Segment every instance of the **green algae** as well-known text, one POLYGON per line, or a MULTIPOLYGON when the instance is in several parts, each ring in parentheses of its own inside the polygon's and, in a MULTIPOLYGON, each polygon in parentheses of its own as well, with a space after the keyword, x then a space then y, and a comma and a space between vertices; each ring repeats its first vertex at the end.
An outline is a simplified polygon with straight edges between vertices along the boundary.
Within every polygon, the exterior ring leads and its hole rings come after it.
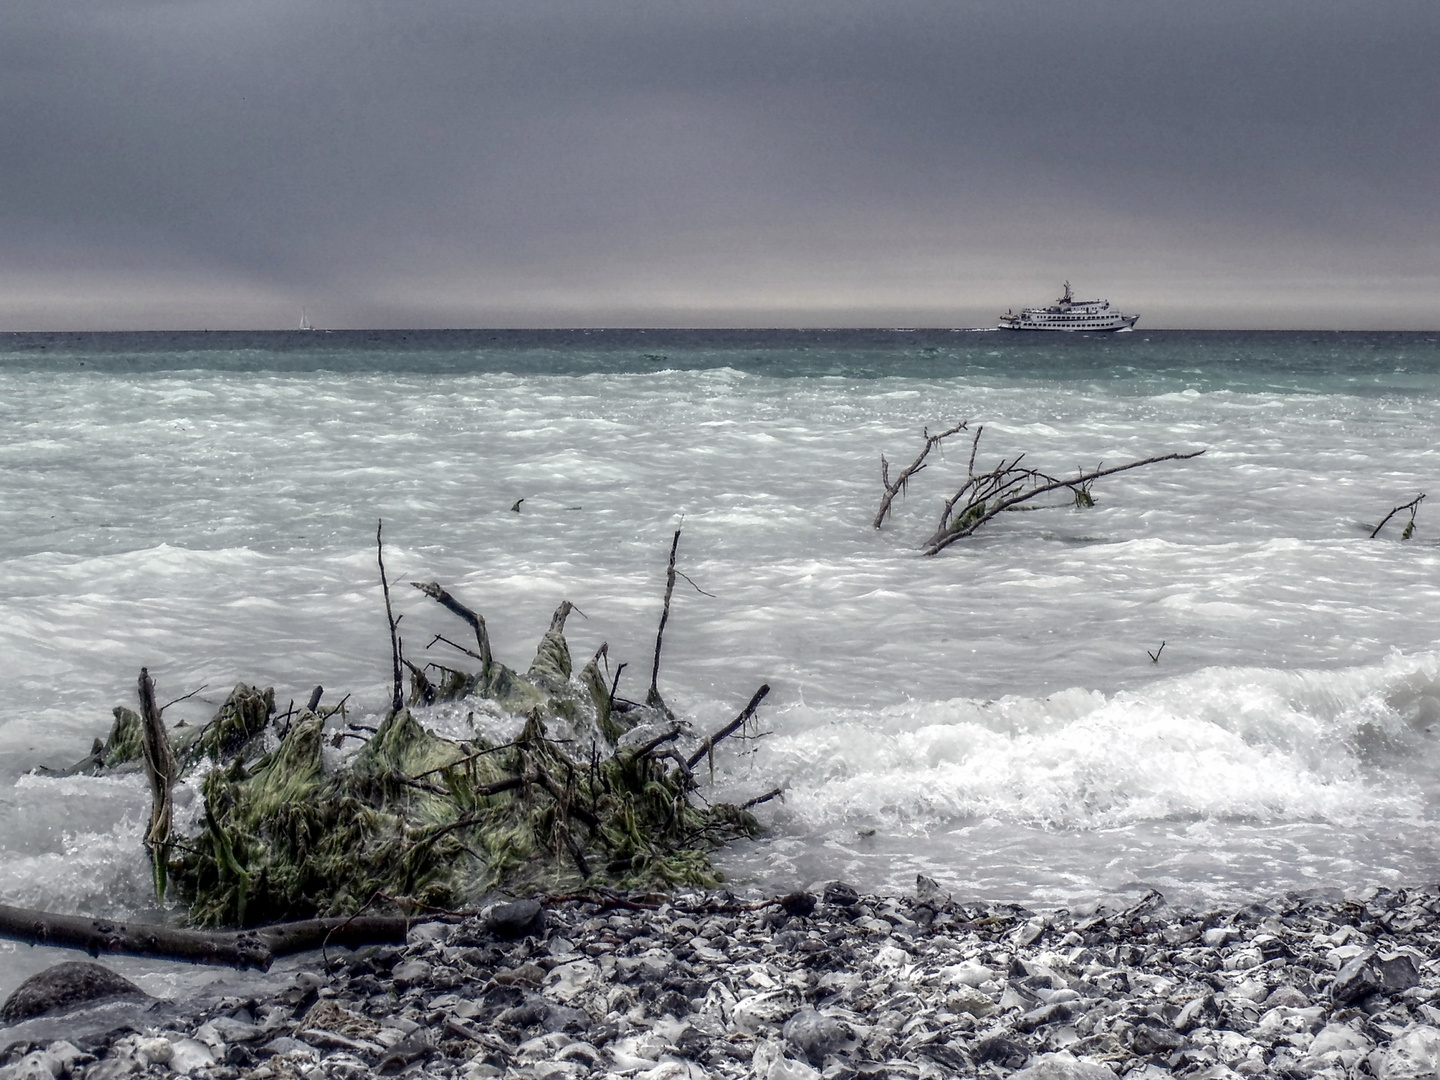
POLYGON ((563 630, 571 605, 561 605, 524 675, 493 660, 479 674, 444 668, 434 682, 412 666, 411 702, 474 700, 524 722, 520 734, 508 743, 449 739, 426 730, 409 707, 391 712, 359 750, 327 769, 324 747, 332 735, 325 717, 304 710, 267 754, 260 743, 273 708, 273 693, 239 685, 211 723, 192 739, 191 762, 216 761, 201 783, 203 811, 196 835, 177 839, 168 871, 173 894, 188 905, 190 922, 202 926, 252 926, 282 920, 356 913, 362 909, 450 910, 471 905, 490 892, 566 891, 593 884, 640 889, 714 885, 719 879, 707 856, 716 846, 759 829, 749 812, 726 804, 697 805, 695 780, 682 759, 663 750, 670 737, 616 750, 614 745, 633 721, 668 722, 668 711, 633 706, 623 716, 614 708, 599 667, 603 649, 576 674, 563 630))

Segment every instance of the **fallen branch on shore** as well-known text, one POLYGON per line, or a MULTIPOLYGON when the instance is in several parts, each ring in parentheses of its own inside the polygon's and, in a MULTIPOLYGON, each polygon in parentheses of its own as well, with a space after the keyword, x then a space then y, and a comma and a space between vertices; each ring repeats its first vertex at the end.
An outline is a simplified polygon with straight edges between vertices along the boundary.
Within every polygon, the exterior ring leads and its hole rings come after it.
POLYGON ((413 919, 401 916, 371 916, 304 920, 241 931, 203 931, 127 921, 61 915, 0 904, 0 936, 29 944, 81 949, 93 956, 115 954, 151 957, 240 968, 268 969, 275 958, 329 945, 338 946, 404 942, 413 919))

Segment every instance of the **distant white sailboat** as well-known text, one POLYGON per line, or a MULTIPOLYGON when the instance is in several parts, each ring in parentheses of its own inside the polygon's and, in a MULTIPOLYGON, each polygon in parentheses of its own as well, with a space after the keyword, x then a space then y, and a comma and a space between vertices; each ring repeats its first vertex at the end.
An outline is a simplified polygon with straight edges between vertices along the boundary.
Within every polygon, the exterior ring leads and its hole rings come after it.
POLYGON ((311 331, 315 329, 309 321, 307 316, 306 309, 302 306, 302 311, 299 329, 303 331, 311 331))

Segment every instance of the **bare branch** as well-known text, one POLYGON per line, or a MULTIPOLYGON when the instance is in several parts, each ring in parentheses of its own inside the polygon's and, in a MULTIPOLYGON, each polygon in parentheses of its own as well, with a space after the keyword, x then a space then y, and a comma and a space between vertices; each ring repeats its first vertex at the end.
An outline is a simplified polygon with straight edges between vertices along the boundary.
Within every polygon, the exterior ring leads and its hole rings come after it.
POLYGON ((880 529, 890 512, 894 498, 906 490, 911 477, 926 467, 926 459, 932 450, 946 439, 967 428, 968 421, 962 421, 956 425, 936 435, 931 435, 926 427, 922 432, 924 444, 914 461, 900 473, 893 483, 889 480, 889 463, 882 453, 882 483, 886 491, 872 523, 874 528, 880 529))
POLYGON ((658 675, 664 629, 669 617, 671 601, 677 574, 675 565, 681 529, 677 528, 673 535, 668 565, 662 612, 658 627, 652 669, 652 678, 645 704, 664 708, 664 702, 658 690, 658 675))
POLYGON ((402 668, 397 630, 398 621, 394 615, 388 585, 388 580, 383 559, 383 519, 377 522, 377 559, 379 566, 392 651, 392 713, 397 713, 403 708, 403 693, 402 668))
POLYGON ((687 767, 692 769, 721 741, 732 734, 752 718, 761 702, 770 690, 769 684, 762 684, 739 715, 723 728, 707 738, 700 746, 686 761, 687 767))
POLYGON ((208 688, 208 684, 203 684, 195 690, 178 698, 174 699, 159 707, 159 711, 162 713, 171 706, 185 700, 194 697, 202 691, 208 688))
POLYGON ((1088 493, 1090 484, 1096 479, 1143 466, 1169 460, 1187 460, 1202 455, 1205 450, 1184 453, 1171 453, 1107 468, 1100 468, 1063 479, 1050 476, 1038 470, 1020 467, 1022 454, 1007 462, 1004 458, 992 471, 976 476, 973 472, 952 498, 946 501, 937 530, 922 546, 922 554, 931 557, 958 540, 969 536, 1000 513, 1015 509, 1040 496, 1062 488, 1088 493))
POLYGON ((741 809, 748 809, 779 797, 783 803, 784 799, 784 793, 782 788, 776 788, 766 793, 753 798, 741 804, 741 809))
MULTIPOLYGON (((478 656, 468 650, 463 650, 480 660, 482 664, 482 679, 488 684, 491 675, 492 657, 485 621, 479 614, 457 600, 436 582, 421 582, 411 581, 413 586, 470 624, 476 633, 480 652, 478 656)), ((448 640, 437 635, 436 640, 448 640)))
POLYGON ((1370 535, 1372 539, 1376 537, 1383 527, 1397 514, 1405 510, 1410 510, 1410 520, 1402 535, 1402 539, 1410 539, 1414 532, 1415 518, 1419 503, 1426 498, 1426 493, 1419 493, 1416 498, 1391 510, 1386 516, 1375 528, 1370 535))

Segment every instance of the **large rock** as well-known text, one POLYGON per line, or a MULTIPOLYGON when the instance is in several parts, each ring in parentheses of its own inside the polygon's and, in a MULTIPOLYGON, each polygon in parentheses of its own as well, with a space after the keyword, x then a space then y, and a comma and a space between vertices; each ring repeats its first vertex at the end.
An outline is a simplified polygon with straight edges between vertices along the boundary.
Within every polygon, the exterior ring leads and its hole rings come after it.
POLYGON ((1012 1080, 1115 1080, 1115 1073, 1105 1066, 1079 1060, 1068 1052, 1043 1054, 1026 1068, 1013 1074, 1012 1080))
POLYGON ((1345 1005, 1358 1001, 1382 989, 1381 979, 1372 966, 1373 953, 1366 953, 1351 960, 1343 966, 1337 974, 1331 988, 1332 999, 1338 1004, 1345 1005))
POLYGON ((1398 1036, 1384 1053, 1376 1073, 1380 1080, 1431 1080, 1440 1075, 1440 1029, 1426 1025, 1413 1025, 1398 1036))
POLYGON ((485 922, 488 929, 497 937, 509 940, 542 933, 545 925, 544 910, 540 903, 532 899, 525 899, 514 902, 497 904, 486 913, 485 922))
POLYGON ((53 966, 30 977, 15 990, 0 1009, 0 1021, 14 1023, 50 1012, 68 1011, 90 1002, 117 997, 149 997, 143 990, 128 980, 99 964, 87 961, 68 961, 53 966))

